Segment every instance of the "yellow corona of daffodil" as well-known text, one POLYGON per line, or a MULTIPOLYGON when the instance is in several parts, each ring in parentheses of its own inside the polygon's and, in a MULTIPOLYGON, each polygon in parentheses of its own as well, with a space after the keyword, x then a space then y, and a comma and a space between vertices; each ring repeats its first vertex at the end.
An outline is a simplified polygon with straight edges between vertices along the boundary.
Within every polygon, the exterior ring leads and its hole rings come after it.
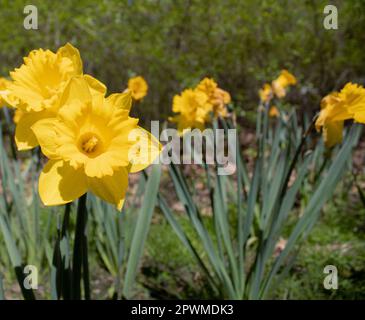
POLYGON ((358 122, 365 123, 365 89, 361 86, 349 83, 339 92, 333 92, 322 99, 321 104, 321 110, 315 125, 318 131, 322 130, 326 147, 330 148, 337 144, 342 142, 344 121, 347 120, 352 119, 358 122))
POLYGON ((39 193, 43 203, 47 205, 59 205, 73 201, 89 191, 108 202, 116 205, 118 209, 122 208, 128 184, 128 173, 138 171, 143 169, 153 162, 153 157, 160 153, 160 143, 148 133, 137 125, 138 119, 129 117, 129 112, 132 102, 131 93, 113 94, 106 98, 104 93, 94 91, 83 75, 71 79, 65 89, 61 97, 62 105, 55 118, 49 118, 38 121, 32 125, 32 129, 39 142, 42 151, 49 160, 43 169, 39 179, 39 193), (134 149, 139 136, 144 142, 149 141, 147 149, 141 149, 141 143, 134 149), (143 157, 144 161, 135 161, 138 156, 149 152, 149 157, 143 157))
MULTIPOLYGON (((70 79, 74 76, 81 75, 83 70, 81 58, 78 50, 69 43, 62 47, 55 53, 49 50, 40 49, 31 51, 28 57, 24 57, 24 63, 21 67, 10 73, 12 79, 11 83, 7 85, 7 92, 5 99, 7 103, 21 111, 17 116, 17 125, 15 135, 15 140, 19 150, 27 150, 36 147, 38 144, 37 140, 30 128, 36 122, 42 119, 55 116, 60 105, 60 98, 65 87, 70 79)), ((97 80, 87 75, 90 84, 98 90, 107 90, 97 80)))
POLYGON ((262 102, 269 102, 272 98, 273 94, 271 85, 266 83, 267 84, 264 84, 263 88, 259 90, 259 95, 262 102))
POLYGON ((173 112, 178 113, 179 114, 169 119, 178 124, 178 131, 181 135, 185 129, 190 129, 197 128, 204 131, 206 121, 208 120, 209 114, 212 110, 213 106, 209 103, 207 94, 199 90, 186 89, 179 95, 175 95, 173 102, 173 112))
POLYGON ((8 87, 11 96, 17 98, 17 107, 27 112, 32 111, 41 111, 52 107, 58 96, 62 91, 66 85, 68 80, 73 76, 82 74, 83 69, 79 51, 69 43, 62 47, 55 53, 49 50, 40 49, 31 51, 28 57, 24 57, 24 63, 21 67, 10 73, 11 77, 13 81, 8 87))
POLYGON ((290 73, 286 70, 282 70, 281 73, 278 78, 273 81, 272 84, 272 89, 275 95, 279 98, 283 98, 286 94, 286 88, 291 85, 295 85, 297 82, 295 76, 290 73))
POLYGON ((196 90, 205 93, 208 97, 208 101, 212 106, 212 110, 215 117, 227 117, 228 113, 226 106, 228 104, 231 102, 231 98, 230 94, 226 91, 218 87, 218 85, 213 79, 205 78, 197 85, 196 90))
POLYGON ((223 89, 217 88, 215 91, 213 96, 211 102, 213 106, 213 113, 215 117, 227 117, 228 115, 228 111, 226 106, 231 102, 231 97, 229 93, 223 89))
POLYGON ((337 91, 328 95, 322 99, 321 104, 321 111, 315 125, 317 130, 320 131, 323 127, 323 137, 326 147, 330 148, 335 145, 342 142, 342 135, 344 123, 344 119, 349 119, 350 117, 340 100, 337 91), (347 116, 338 118, 335 114, 339 114, 343 113, 347 116))
MULTIPOLYGON (((365 123, 365 90, 362 86, 348 82, 340 92, 338 96, 343 103, 345 108, 349 114, 351 114, 355 122, 365 123)), ((342 115, 343 118, 347 115, 342 115)))
POLYGON ((213 79, 209 78, 204 78, 204 79, 200 81, 196 88, 197 91, 199 91, 203 92, 207 95, 209 100, 213 98, 215 92, 218 87, 218 85, 213 79))
POLYGON ((142 99, 147 95, 148 89, 148 85, 144 78, 140 76, 138 76, 130 79, 129 78, 128 84, 128 88, 131 92, 132 94, 132 98, 136 101, 138 101, 142 99))

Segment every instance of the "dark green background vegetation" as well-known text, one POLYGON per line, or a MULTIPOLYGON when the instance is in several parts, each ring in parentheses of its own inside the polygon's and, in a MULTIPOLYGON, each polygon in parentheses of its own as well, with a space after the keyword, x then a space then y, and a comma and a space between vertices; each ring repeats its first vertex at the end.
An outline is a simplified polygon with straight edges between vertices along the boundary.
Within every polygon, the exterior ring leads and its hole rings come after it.
POLYGON ((119 91, 125 88, 128 77, 134 74, 144 75, 150 86, 150 93, 138 108, 138 114, 148 119, 164 119, 170 114, 172 97, 185 87, 195 85, 198 80, 207 75, 215 78, 223 88, 231 92, 235 104, 239 110, 252 110, 258 102, 257 91, 264 81, 270 81, 283 68, 287 68, 299 78, 300 85, 290 99, 301 108, 317 109, 321 97, 330 91, 340 88, 347 80, 362 82, 365 66, 363 45, 365 41, 365 0, 324 1, 320 0, 173 0, 106 0, 102 1, 88 0, 33 0, 39 11, 39 30, 26 31, 23 27, 23 7, 30 2, 21 0, 0 0, 0 71, 3 76, 22 62, 22 58, 32 49, 41 47, 55 50, 68 41, 80 49, 85 65, 85 70, 106 83, 111 91, 119 91), (323 9, 326 4, 336 4, 339 14, 339 30, 325 30, 323 26, 323 9))

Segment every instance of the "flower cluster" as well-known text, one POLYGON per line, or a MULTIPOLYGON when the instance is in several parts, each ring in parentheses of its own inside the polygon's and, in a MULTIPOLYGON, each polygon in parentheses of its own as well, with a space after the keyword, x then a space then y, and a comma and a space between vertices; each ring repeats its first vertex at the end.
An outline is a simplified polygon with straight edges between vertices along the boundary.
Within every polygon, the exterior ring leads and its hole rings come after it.
POLYGON ((286 70, 282 70, 279 76, 279 77, 274 80, 273 80, 271 84, 265 83, 267 84, 264 84, 263 88, 259 90, 259 94, 261 101, 265 103, 268 102, 275 96, 278 98, 282 98, 285 97, 287 88, 292 85, 295 85, 297 82, 296 77, 286 70))
POLYGON ((224 117, 228 116, 227 105, 232 101, 229 93, 218 87, 218 84, 213 79, 205 78, 193 89, 186 89, 179 95, 175 95, 173 102, 173 112, 179 113, 169 120, 177 123, 179 133, 183 134, 184 130, 196 128, 203 130, 206 124, 211 121, 212 117, 224 117))
POLYGON ((138 120, 129 116, 133 94, 136 99, 142 96, 130 90, 106 96, 106 86, 92 76, 83 74, 83 66, 79 51, 70 44, 66 44, 55 53, 49 50, 34 50, 24 60, 24 64, 10 73, 12 79, 1 92, 1 96, 8 104, 16 109, 15 118, 16 125, 15 140, 19 150, 28 150, 40 145, 42 152, 49 160, 43 169, 39 179, 39 193, 44 205, 58 205, 70 202, 90 191, 106 201, 114 204, 121 210, 128 184, 128 173, 142 170, 151 164, 160 151, 160 144, 151 134, 138 126, 138 120))
POLYGON ((356 122, 365 123, 365 89, 361 86, 348 82, 340 92, 333 92, 322 99, 321 104, 321 110, 315 124, 318 131, 322 130, 326 147, 330 148, 338 143, 342 142, 343 134, 344 121, 352 119, 356 122))

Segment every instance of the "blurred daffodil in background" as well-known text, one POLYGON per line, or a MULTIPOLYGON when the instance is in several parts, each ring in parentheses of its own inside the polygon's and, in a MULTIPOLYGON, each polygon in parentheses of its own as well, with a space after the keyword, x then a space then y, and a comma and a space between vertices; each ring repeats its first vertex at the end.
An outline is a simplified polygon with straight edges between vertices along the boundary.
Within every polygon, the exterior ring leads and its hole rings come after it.
POLYGON ((272 89, 274 93, 278 98, 282 98, 286 96, 286 88, 297 83, 296 77, 286 70, 282 70, 278 78, 273 81, 272 84, 272 89))
POLYGON ((218 87, 218 85, 212 78, 205 78, 193 89, 186 89, 179 95, 174 95, 172 111, 179 114, 169 118, 170 121, 177 123, 179 134, 183 134, 184 130, 196 128, 203 131, 207 123, 211 122, 212 117, 218 118, 219 117, 227 117, 228 115, 227 105, 231 102, 231 97, 228 92, 218 87))
POLYGON ((208 97, 208 103, 212 105, 213 112, 215 117, 226 117, 228 114, 226 106, 231 102, 231 97, 229 93, 218 87, 218 85, 213 79, 209 78, 205 78, 197 85, 196 90, 205 93, 208 97))
POLYGON ((273 80, 271 84, 267 83, 265 83, 261 89, 259 91, 259 96, 262 103, 268 103, 275 97, 279 98, 280 99, 285 97, 287 92, 288 87, 296 84, 297 80, 293 74, 286 70, 282 70, 279 76, 274 80, 273 80))
MULTIPOLYGON (((56 117, 40 120, 31 127, 40 144, 42 151, 49 160, 42 172, 39 179, 39 193, 43 203, 47 205, 59 205, 70 202, 80 197, 89 190, 104 200, 115 205, 120 210, 123 206, 125 194, 128 186, 128 173, 132 170, 133 164, 129 151, 135 143, 135 139, 129 138, 132 131, 145 134, 144 130, 137 126, 138 119, 128 117, 132 101, 130 92, 115 94, 105 98, 105 93, 92 91, 88 82, 83 75, 70 80, 62 95, 62 105, 56 117)), ((148 149, 141 150, 141 154, 151 152, 150 147, 155 148, 154 155, 159 153, 160 146, 150 142, 148 149)), ((140 166, 136 170, 142 170, 155 160, 151 158, 140 166)), ((148 134, 147 139, 152 139, 148 134)))
POLYGON ((130 78, 128 82, 128 89, 131 91, 133 100, 138 101, 142 100, 147 94, 148 90, 148 85, 145 79, 141 76, 135 76, 137 77, 130 78))
POLYGON ((170 121, 177 123, 178 129, 179 134, 183 134, 183 130, 197 128, 201 130, 204 130, 209 114, 212 110, 212 105, 208 102, 208 97, 205 93, 195 89, 186 89, 179 95, 175 95, 173 102, 173 112, 180 114, 170 118, 170 121))
POLYGON ((270 84, 266 83, 259 91, 259 95, 262 102, 266 103, 270 101, 271 100, 273 95, 272 88, 270 84))
POLYGON ((321 110, 315 124, 318 131, 322 131, 326 147, 329 148, 337 144, 342 142, 343 134, 344 121, 352 119, 356 122, 365 123, 365 89, 361 86, 348 82, 340 92, 333 92, 322 99, 321 104, 321 110))

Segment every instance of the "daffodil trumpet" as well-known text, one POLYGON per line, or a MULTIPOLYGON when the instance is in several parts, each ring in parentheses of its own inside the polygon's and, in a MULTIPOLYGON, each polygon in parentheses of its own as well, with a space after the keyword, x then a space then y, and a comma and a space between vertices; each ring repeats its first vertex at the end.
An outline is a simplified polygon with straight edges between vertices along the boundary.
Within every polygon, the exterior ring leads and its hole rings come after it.
POLYGON ((327 148, 331 148, 342 142, 343 136, 344 121, 349 120, 360 123, 365 123, 365 89, 360 85, 351 83, 347 83, 340 92, 333 92, 324 97, 321 102, 321 109, 316 124, 317 131, 322 131, 323 135, 323 139, 327 148))

